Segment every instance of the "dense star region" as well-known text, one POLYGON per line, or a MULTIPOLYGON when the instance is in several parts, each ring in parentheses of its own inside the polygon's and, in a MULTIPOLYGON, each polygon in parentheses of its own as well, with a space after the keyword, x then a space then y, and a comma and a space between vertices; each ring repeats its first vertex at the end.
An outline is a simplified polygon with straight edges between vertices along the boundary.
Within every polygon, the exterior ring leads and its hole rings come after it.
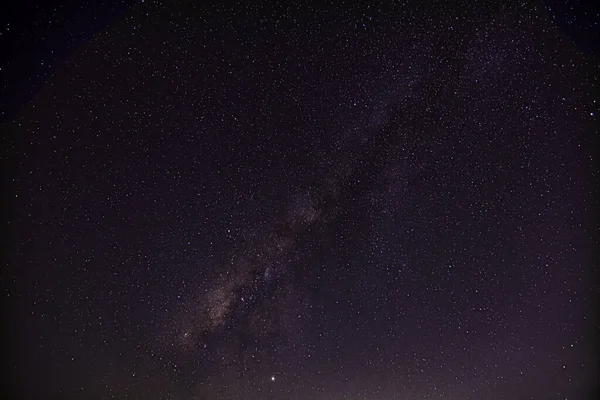
POLYGON ((148 1, 52 5, 10 8, 1 38, 8 47, 2 66, 2 135, 6 172, 6 261, 3 268, 2 295, 6 305, 5 390, 14 399, 328 399, 592 399, 598 392, 597 311, 598 226, 597 99, 597 11, 581 6, 566 6, 553 2, 495 2, 467 5, 421 2, 315 6, 202 5, 200 1, 148 1))

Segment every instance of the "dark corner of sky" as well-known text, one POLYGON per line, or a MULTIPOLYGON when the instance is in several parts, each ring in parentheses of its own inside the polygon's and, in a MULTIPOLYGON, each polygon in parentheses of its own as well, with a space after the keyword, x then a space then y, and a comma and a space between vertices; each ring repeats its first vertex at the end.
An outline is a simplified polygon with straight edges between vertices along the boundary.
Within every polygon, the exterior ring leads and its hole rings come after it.
POLYGON ((578 0, 574 1, 562 0, 544 0, 544 4, 563 33, 571 39, 581 51, 591 53, 596 57, 600 57, 600 2, 593 0, 578 0))
POLYGON ((55 67, 63 62, 76 50, 94 35, 109 26, 114 21, 133 9, 141 0, 103 1, 41 1, 27 0, 21 1, 9 0, 3 3, 0 15, 0 74, 1 80, 0 103, 0 121, 11 121, 30 102, 38 91, 52 75, 55 67))

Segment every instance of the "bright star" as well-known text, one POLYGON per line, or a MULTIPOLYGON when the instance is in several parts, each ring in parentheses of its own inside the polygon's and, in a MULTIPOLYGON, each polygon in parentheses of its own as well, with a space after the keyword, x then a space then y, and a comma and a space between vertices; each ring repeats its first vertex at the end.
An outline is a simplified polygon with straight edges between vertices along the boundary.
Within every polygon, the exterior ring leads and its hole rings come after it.
POLYGON ((272 376, 271 379, 271 381, 275 381, 275 376, 272 376))

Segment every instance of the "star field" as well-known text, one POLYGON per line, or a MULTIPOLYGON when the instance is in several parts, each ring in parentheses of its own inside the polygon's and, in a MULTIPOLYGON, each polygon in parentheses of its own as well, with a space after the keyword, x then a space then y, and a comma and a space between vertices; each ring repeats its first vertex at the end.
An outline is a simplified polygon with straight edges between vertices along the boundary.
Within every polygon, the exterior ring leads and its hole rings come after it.
POLYGON ((6 240, 2 287, 5 302, 7 398, 30 399, 588 399, 598 394, 598 220, 597 101, 597 12, 586 6, 533 1, 451 6, 443 2, 373 3, 369 5, 202 5, 197 1, 143 1, 119 4, 54 4, 10 9, 1 39, 8 48, 2 64, 2 136, 5 166, 6 240))

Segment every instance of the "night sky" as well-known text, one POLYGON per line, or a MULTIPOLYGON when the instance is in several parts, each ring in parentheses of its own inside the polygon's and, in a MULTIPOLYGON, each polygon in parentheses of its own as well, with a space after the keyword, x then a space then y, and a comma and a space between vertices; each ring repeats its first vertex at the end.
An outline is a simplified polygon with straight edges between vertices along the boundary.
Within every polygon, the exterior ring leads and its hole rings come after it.
POLYGON ((202 5, 198 1, 143 1, 118 3, 16 3, 2 19, 2 151, 5 206, 2 283, 6 399, 305 399, 309 400, 524 399, 592 399, 598 391, 598 146, 598 12, 586 6, 532 1, 455 4, 424 2, 313 6, 284 2, 274 7, 249 1, 235 6, 202 5))

